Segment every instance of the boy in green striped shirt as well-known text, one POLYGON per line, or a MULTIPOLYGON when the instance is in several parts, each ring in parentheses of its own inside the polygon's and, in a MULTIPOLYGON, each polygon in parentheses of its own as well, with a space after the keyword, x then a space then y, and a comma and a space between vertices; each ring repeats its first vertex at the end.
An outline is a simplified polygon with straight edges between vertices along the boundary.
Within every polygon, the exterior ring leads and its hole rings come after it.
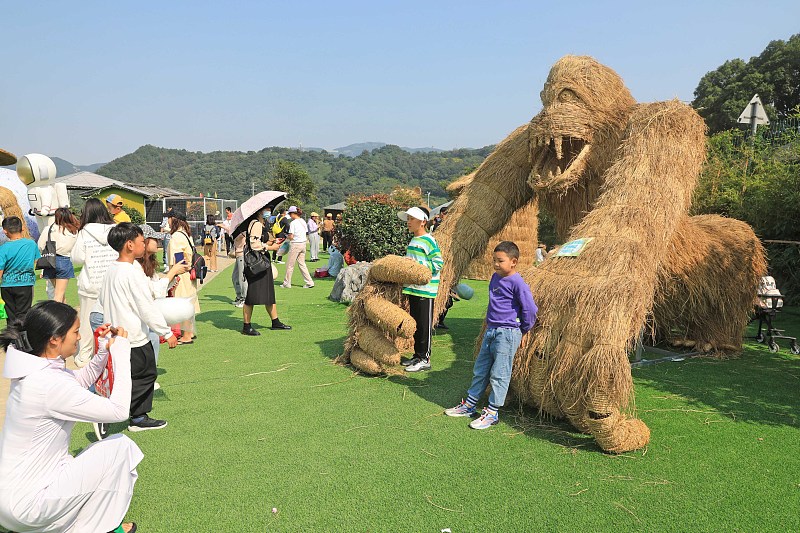
POLYGON ((433 320, 433 308, 434 300, 438 292, 439 282, 439 275, 443 265, 441 252, 433 236, 427 232, 426 225, 430 215, 426 208, 412 207, 406 211, 397 213, 399 218, 407 222, 408 229, 414 236, 407 247, 406 256, 409 260, 413 260, 429 268, 432 273, 431 281, 425 285, 405 285, 402 292, 408 297, 410 305, 410 313, 416 322, 417 326, 414 336, 414 356, 409 359, 405 359, 401 362, 407 372, 417 372, 430 369, 431 339, 433 320))

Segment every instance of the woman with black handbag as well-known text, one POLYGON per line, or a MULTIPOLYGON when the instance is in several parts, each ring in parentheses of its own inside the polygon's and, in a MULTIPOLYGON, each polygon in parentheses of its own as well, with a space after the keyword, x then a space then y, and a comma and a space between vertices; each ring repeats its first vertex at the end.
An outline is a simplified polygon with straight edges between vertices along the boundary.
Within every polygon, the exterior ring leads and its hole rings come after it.
POLYGON ((42 231, 38 241, 38 245, 41 252, 51 251, 55 253, 54 264, 43 268, 42 277, 52 283, 54 288, 53 295, 51 299, 58 302, 65 303, 65 294, 69 280, 75 278, 74 269, 70 255, 76 242, 80 224, 78 220, 68 208, 62 207, 56 210, 53 223, 42 231))
POLYGON ((267 222, 260 216, 248 224, 244 254, 245 269, 244 273, 248 284, 247 292, 243 308, 243 325, 242 334, 250 336, 257 336, 261 334, 251 326, 251 321, 254 305, 264 305, 272 321, 271 330, 290 330, 291 327, 281 322, 278 317, 275 297, 274 278, 270 262, 269 251, 276 250, 281 246, 271 236, 271 232, 267 231, 266 226, 267 222))

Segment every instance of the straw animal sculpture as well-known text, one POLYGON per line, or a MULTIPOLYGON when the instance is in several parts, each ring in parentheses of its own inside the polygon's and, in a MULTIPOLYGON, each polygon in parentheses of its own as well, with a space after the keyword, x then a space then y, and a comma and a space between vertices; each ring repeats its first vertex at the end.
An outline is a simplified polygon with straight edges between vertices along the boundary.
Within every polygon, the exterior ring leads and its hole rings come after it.
MULTIPOLYGON (((493 263, 493 250, 501 241, 513 241, 518 245, 523 264, 527 264, 533 261, 537 244, 538 224, 538 201, 535 199, 526 206, 514 212, 511 218, 502 230, 491 238, 483 254, 472 260, 462 277, 470 279, 489 280, 494 272, 493 263)), ((474 172, 452 182, 446 189, 452 198, 457 198, 464 189, 474 178, 474 172)), ((485 213, 487 217, 493 216, 493 213, 485 213)))
POLYGON ((542 92, 543 111, 500 143, 448 210, 448 216, 435 234, 445 259, 434 316, 444 308, 448 288, 455 284, 473 259, 483 254, 491 237, 503 229, 515 212, 536 200, 555 216, 557 234, 566 241, 593 238, 576 258, 550 255, 541 265, 520 270, 540 308, 536 327, 524 339, 516 355, 510 391, 521 401, 538 406, 543 413, 566 418, 579 430, 591 433, 602 450, 619 453, 640 448, 649 443, 650 429, 632 412, 633 386, 628 355, 640 333, 671 336, 677 328, 684 340, 712 351, 739 349, 760 276, 766 271, 763 249, 749 225, 716 216, 689 217, 688 210, 705 153, 705 125, 695 111, 677 101, 637 104, 617 73, 589 57, 565 56, 552 67, 542 92))
POLYGON ((30 238, 30 235, 26 220, 20 207, 17 199, 14 193, 9 189, 4 187, 0 187, 0 209, 2 209, 2 214, 3 218, 7 218, 13 216, 20 218, 22 222, 22 235, 26 238, 30 238))
POLYGON ((340 362, 349 363, 366 374, 397 373, 402 353, 413 351, 413 337, 417 325, 409 313, 408 301, 402 294, 402 284, 424 284, 430 281, 431 273, 427 268, 413 261, 394 255, 389 255, 375 261, 369 271, 367 283, 348 309, 349 321, 349 336, 345 344, 345 354, 340 358, 340 362))

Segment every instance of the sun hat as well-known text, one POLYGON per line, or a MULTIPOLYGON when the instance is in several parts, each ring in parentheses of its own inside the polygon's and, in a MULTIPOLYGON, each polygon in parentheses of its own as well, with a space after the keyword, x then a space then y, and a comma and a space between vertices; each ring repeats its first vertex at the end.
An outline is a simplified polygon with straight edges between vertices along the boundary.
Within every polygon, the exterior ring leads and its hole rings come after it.
POLYGON ((105 201, 110 204, 117 206, 123 206, 124 204, 122 199, 119 195, 115 194, 110 194, 110 195, 106 197, 105 201))
POLYGON ((0 166, 6 166, 16 164, 17 160, 16 156, 12 153, 2 149, 0 149, 0 166))
POLYGON ((317 217, 320 215, 317 213, 312 211, 310 215, 310 217, 317 217))
POLYGON ((429 216, 423 209, 419 207, 412 207, 404 212, 398 212, 397 215, 401 220, 406 221, 408 220, 408 217, 423 221, 429 221, 429 216))
POLYGON ((162 241, 166 238, 166 234, 162 232, 157 232, 148 224, 139 225, 143 232, 144 238, 147 239, 149 238, 162 241))
POLYGON ((331 212, 327 212, 329 213, 326 213, 326 217, 331 217, 332 219, 332 215, 333 216, 331 212))
POLYGON ((298 211, 298 210, 297 206, 293 206, 295 205, 291 206, 290 206, 288 210, 288 213, 297 213, 298 211))

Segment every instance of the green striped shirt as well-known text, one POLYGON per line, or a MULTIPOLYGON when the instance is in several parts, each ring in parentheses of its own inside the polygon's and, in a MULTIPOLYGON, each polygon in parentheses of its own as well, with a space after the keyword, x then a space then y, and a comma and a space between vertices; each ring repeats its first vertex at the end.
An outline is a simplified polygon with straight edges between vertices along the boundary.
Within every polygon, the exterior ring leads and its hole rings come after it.
POLYGON ((432 274, 432 279, 427 285, 404 285, 403 294, 412 295, 427 298, 435 298, 438 292, 440 272, 443 265, 443 260, 441 252, 435 240, 431 234, 427 234, 412 239, 407 247, 406 256, 411 258, 431 270, 432 274))

